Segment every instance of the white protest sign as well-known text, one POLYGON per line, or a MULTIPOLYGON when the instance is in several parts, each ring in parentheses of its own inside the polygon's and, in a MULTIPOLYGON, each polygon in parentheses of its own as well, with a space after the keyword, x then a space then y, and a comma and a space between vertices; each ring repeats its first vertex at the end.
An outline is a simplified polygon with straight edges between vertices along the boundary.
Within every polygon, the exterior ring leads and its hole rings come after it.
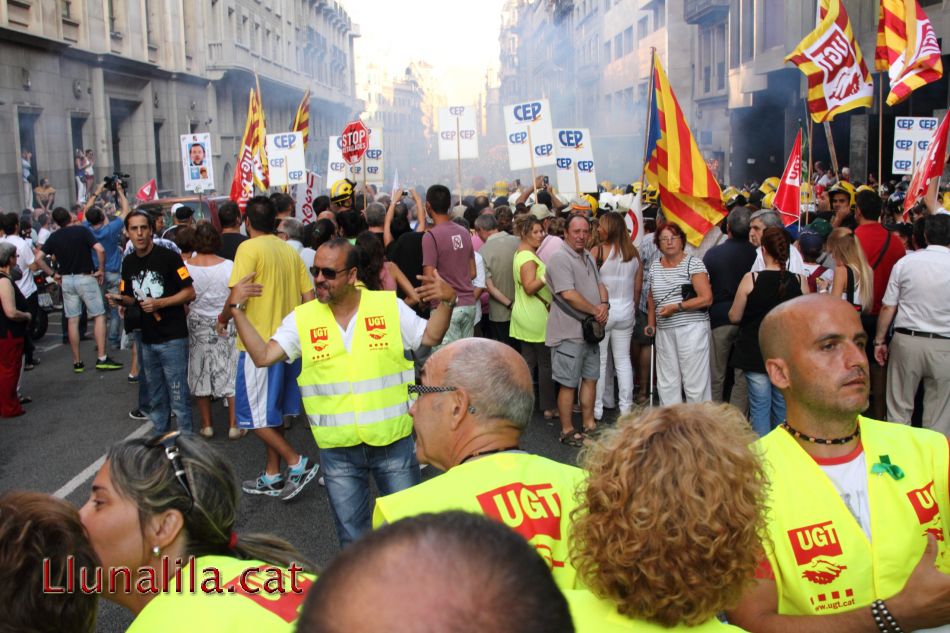
POLYGON ((450 160, 478 158, 478 143, 476 109, 472 106, 451 106, 438 109, 438 123, 439 133, 438 138, 439 160, 450 160))
POLYGON ((365 161, 366 173, 366 182, 379 185, 383 185, 383 130, 380 126, 369 130, 369 143, 367 151, 365 152, 363 161, 354 165, 354 171, 358 174, 362 174, 362 167, 365 161))
POLYGON ((210 133, 180 135, 181 153, 184 177, 184 190, 203 192, 214 190, 214 181, 211 154, 210 133))
POLYGON ((934 117, 896 117, 891 174, 912 174, 917 164, 926 156, 930 139, 938 124, 938 119, 934 117))
POLYGON ((504 113, 510 169, 514 170, 551 165, 555 164, 554 141, 549 104, 547 98, 505 106, 504 113))
POLYGON ((306 171, 306 181, 304 185, 294 185, 291 189, 290 195, 294 198, 296 209, 296 218, 305 225, 316 221, 316 214, 314 213, 313 204, 319 190, 319 186, 317 182, 320 176, 309 170, 306 171))
POLYGON ((306 178, 305 156, 302 132, 286 132, 277 134, 268 134, 265 138, 265 149, 267 157, 269 170, 269 184, 273 187, 297 184, 305 184, 306 178))
POLYGON ((592 193, 598 191, 590 133, 588 128, 575 128, 571 129, 554 129, 556 161, 557 186, 560 193, 592 193))
POLYGON ((347 178, 355 182, 355 176, 353 170, 353 166, 348 165, 343 159, 340 136, 329 136, 328 154, 327 177, 326 183, 328 187, 333 185, 337 181, 347 178))

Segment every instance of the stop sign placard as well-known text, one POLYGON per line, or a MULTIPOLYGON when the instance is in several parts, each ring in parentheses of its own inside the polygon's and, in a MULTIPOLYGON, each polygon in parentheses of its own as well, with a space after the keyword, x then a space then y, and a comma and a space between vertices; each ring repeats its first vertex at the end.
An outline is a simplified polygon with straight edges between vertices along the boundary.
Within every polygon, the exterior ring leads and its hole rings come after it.
POLYGON ((350 164, 355 164, 361 160, 368 147, 369 141, 369 130, 360 119, 347 124, 341 133, 340 140, 342 155, 344 160, 350 164))

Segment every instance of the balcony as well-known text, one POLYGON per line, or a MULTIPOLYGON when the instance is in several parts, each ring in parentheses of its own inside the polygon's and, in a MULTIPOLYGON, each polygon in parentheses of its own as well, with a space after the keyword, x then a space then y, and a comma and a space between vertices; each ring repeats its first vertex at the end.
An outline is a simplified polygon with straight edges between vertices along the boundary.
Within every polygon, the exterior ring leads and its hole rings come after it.
POLYGON ((723 20, 728 15, 730 0, 684 0, 684 19, 688 24, 695 25, 707 23, 711 23, 723 20))

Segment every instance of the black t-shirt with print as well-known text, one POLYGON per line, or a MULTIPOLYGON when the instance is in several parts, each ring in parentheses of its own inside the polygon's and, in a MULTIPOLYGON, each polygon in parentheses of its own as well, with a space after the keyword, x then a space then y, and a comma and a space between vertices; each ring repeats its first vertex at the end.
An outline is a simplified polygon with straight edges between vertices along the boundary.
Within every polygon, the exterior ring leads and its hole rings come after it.
MULTIPOLYGON (((172 296, 194 283, 179 254, 156 244, 147 255, 140 257, 134 251, 124 258, 122 266, 122 293, 140 301, 150 298, 159 298, 172 296)), ((187 337, 188 333, 185 309, 183 304, 158 310, 160 321, 152 315, 140 310, 141 335, 143 343, 154 344, 187 337)), ((127 319, 135 316, 127 314, 127 319)), ((138 311, 133 307, 132 313, 138 311)))

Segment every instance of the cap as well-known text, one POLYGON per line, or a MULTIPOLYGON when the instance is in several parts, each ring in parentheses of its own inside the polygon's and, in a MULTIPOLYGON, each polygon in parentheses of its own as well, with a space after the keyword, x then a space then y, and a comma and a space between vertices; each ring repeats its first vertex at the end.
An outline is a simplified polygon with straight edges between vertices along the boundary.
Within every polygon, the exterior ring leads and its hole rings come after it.
POLYGON ((542 221, 548 218, 554 217, 554 215, 551 211, 547 206, 543 204, 538 203, 531 206, 529 213, 530 212, 537 220, 542 221))
POLYGON ((194 210, 188 206, 180 203, 176 203, 171 207, 171 212, 175 219, 179 221, 184 221, 189 219, 194 215, 194 210))
POLYGON ((826 220, 820 218, 813 221, 807 228, 810 231, 817 234, 823 238, 826 238, 832 232, 832 225, 826 220))
POLYGON ((799 248, 802 254, 811 258, 815 258, 822 252, 825 240, 820 234, 809 228, 803 231, 799 236, 798 240, 799 244, 799 248))
POLYGON ((450 210, 449 215, 450 219, 463 218, 466 211, 468 207, 462 204, 454 206, 450 210))
POLYGON ((586 199, 581 197, 576 197, 571 200, 570 207, 571 211, 579 211, 590 210, 591 206, 590 202, 586 199))

